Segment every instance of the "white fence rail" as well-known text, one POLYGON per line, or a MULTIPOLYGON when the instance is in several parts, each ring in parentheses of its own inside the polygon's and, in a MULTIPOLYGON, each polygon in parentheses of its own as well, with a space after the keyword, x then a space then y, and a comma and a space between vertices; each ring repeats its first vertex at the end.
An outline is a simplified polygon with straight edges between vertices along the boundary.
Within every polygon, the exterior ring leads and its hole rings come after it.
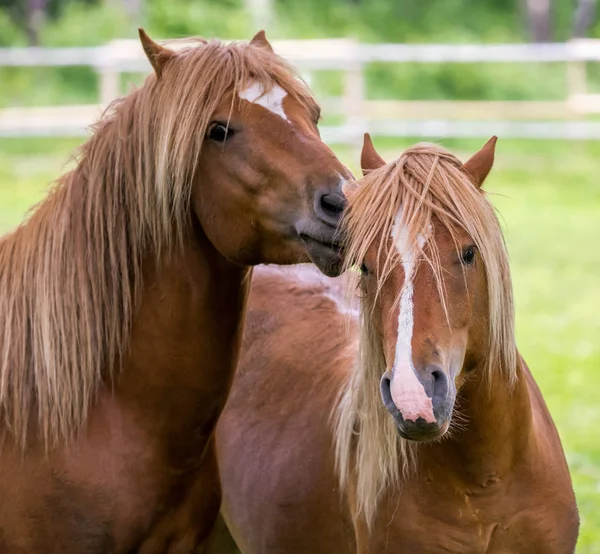
MULTIPOLYGON (((314 71, 342 70, 344 77, 343 97, 321 99, 326 113, 342 116, 340 126, 322 128, 323 137, 330 142, 358 143, 365 130, 381 135, 437 138, 446 137, 483 137, 498 133, 504 137, 585 139, 600 139, 600 121, 589 120, 591 115, 600 113, 600 94, 590 94, 587 89, 586 63, 600 61, 600 40, 581 39, 565 43, 543 44, 428 45, 390 44, 360 44, 350 39, 322 39, 324 40, 272 41, 274 49, 298 67, 309 80, 314 71), (568 94, 561 101, 435 101, 371 100, 366 97, 364 73, 367 64, 376 63, 561 63, 567 66, 568 94)), ((97 119, 104 106, 121 93, 121 73, 146 73, 150 68, 138 40, 118 40, 101 47, 73 48, 20 48, 0 49, 0 66, 30 67, 37 66, 91 66, 99 75, 99 104, 84 106, 27 108, 12 108, 0 110, 0 136, 77 136, 86 134, 88 126, 97 119)))

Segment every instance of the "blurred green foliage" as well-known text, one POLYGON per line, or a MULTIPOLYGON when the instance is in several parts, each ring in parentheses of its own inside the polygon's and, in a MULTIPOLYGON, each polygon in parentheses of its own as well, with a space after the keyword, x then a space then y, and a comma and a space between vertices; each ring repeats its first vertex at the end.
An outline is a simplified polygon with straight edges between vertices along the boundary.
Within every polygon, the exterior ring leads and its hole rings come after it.
MULTIPOLYGON (((353 37, 366 42, 435 42, 439 43, 520 42, 527 40, 528 32, 519 0, 334 0, 275 0, 276 17, 267 34, 272 38, 353 37)), ((50 0, 48 17, 40 32, 40 44, 47 46, 87 46, 104 44, 114 38, 135 37, 140 23, 154 36, 161 38, 197 35, 226 38, 249 38, 256 30, 242 0, 141 0, 141 10, 137 17, 128 16, 123 7, 124 0, 50 0)), ((556 99, 564 97, 566 90, 566 73, 563 65, 458 64, 372 64, 366 74, 368 95, 373 98, 514 100, 519 99, 556 99)), ((52 105, 95 102, 98 98, 98 78, 91 68, 0 68, 0 107, 10 105, 52 105)), ((558 0, 553 3, 553 39, 564 40, 570 36, 575 0, 558 0)), ((11 10, 5 6, 0 13, 0 46, 26 44, 26 34, 11 10)), ((340 78, 334 74, 316 74, 313 86, 318 94, 331 94, 340 90, 340 78)), ((592 72, 590 80, 594 88, 600 81, 599 72, 592 72)), ((23 4, 22 0, 0 0, 0 5, 23 4)), ((600 23, 591 31, 600 37, 600 23)))

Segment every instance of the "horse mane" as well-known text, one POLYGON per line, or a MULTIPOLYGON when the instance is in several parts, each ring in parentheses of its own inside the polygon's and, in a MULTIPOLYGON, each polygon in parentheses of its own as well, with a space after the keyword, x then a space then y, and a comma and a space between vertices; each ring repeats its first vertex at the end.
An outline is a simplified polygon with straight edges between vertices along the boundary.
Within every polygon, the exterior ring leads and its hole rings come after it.
POLYGON ((383 273, 378 279, 378 288, 375 298, 362 297, 359 351, 354 369, 343 389, 333 413, 336 465, 342 491, 352 481, 355 486, 355 517, 362 515, 370 529, 373 523, 380 496, 389 485, 400 485, 416 467, 417 445, 400 438, 395 423, 381 402, 379 380, 386 368, 381 338, 371 323, 371 313, 386 276, 400 260, 397 251, 388 247, 388 242, 397 214, 407 227, 408 244, 431 265, 445 310, 443 283, 438 249, 432 235, 434 218, 447 229, 458 247, 457 229, 461 228, 469 234, 479 251, 485 267, 489 300, 490 325, 488 353, 482 377, 487 380, 495 370, 504 374, 511 385, 516 378, 517 354, 514 333, 514 309, 507 251, 495 210, 485 194, 474 185, 459 160, 437 145, 420 144, 405 151, 399 159, 367 174, 349 200, 349 207, 343 223, 348 238, 346 263, 348 267, 362 263, 367 251, 379 237, 378 252, 383 273), (422 250, 419 235, 430 234, 427 254, 422 250))
POLYGON ((14 232, 0 240, 0 425, 24 450, 36 416, 39 433, 47 449, 62 440, 70 440, 84 424, 101 383, 121 368, 128 346, 130 333, 141 295, 143 261, 159 262, 161 255, 183 243, 183 237, 191 221, 191 188, 196 176, 203 141, 215 110, 227 94, 232 94, 232 109, 240 91, 254 80, 266 90, 277 83, 312 113, 318 108, 306 85, 282 59, 265 49, 246 43, 224 43, 195 39, 194 46, 179 50, 164 68, 161 79, 151 74, 140 88, 113 103, 95 126, 92 136, 80 149, 76 168, 58 179, 48 196, 14 232))

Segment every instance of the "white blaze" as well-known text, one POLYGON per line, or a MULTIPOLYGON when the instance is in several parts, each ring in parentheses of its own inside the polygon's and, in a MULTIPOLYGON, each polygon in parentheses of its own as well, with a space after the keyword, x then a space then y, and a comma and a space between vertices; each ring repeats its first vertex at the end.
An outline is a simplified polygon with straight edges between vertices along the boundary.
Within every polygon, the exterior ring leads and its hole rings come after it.
POLYGON ((240 98, 261 106, 281 117, 288 122, 289 120, 283 108, 283 101, 288 93, 280 85, 274 85, 270 90, 265 91, 263 86, 259 82, 254 82, 238 94, 240 98))
MULTIPOLYGON (((418 416, 431 423, 436 421, 433 411, 432 399, 428 397, 422 384, 417 377, 413 364, 411 347, 414 321, 413 316, 413 279, 416 263, 416 253, 410 247, 408 230, 401 220, 401 211, 396 217, 392 232, 392 237, 396 248, 401 258, 404 271, 405 281, 400 300, 398 323, 398 332, 394 363, 390 388, 392 399, 405 420, 417 421, 418 416)), ((417 240, 421 249, 425 243, 426 237, 420 235, 417 240)))

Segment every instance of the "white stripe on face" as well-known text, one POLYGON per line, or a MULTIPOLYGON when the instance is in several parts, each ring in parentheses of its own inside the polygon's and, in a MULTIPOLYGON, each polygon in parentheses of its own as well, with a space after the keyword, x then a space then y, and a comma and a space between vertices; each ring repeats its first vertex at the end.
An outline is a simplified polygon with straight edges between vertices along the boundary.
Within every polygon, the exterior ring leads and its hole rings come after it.
MULTIPOLYGON (((432 399, 428 397, 422 384, 417 377, 412 360, 413 308, 413 279, 416 263, 415 253, 408 242, 408 230, 401 220, 402 210, 396 217, 392 232, 393 241, 402 261, 405 281, 400 300, 396 349, 390 389, 392 399, 405 420, 415 421, 420 417, 431 424, 436 421, 433 411, 432 399)), ((421 235, 418 238, 419 247, 422 248, 427 238, 421 235)))
POLYGON ((280 85, 274 85, 270 90, 266 92, 261 84, 257 82, 252 82, 247 88, 239 93, 239 97, 252 103, 257 104, 263 107, 287 121, 289 121, 283 107, 283 101, 288 93, 280 85))

